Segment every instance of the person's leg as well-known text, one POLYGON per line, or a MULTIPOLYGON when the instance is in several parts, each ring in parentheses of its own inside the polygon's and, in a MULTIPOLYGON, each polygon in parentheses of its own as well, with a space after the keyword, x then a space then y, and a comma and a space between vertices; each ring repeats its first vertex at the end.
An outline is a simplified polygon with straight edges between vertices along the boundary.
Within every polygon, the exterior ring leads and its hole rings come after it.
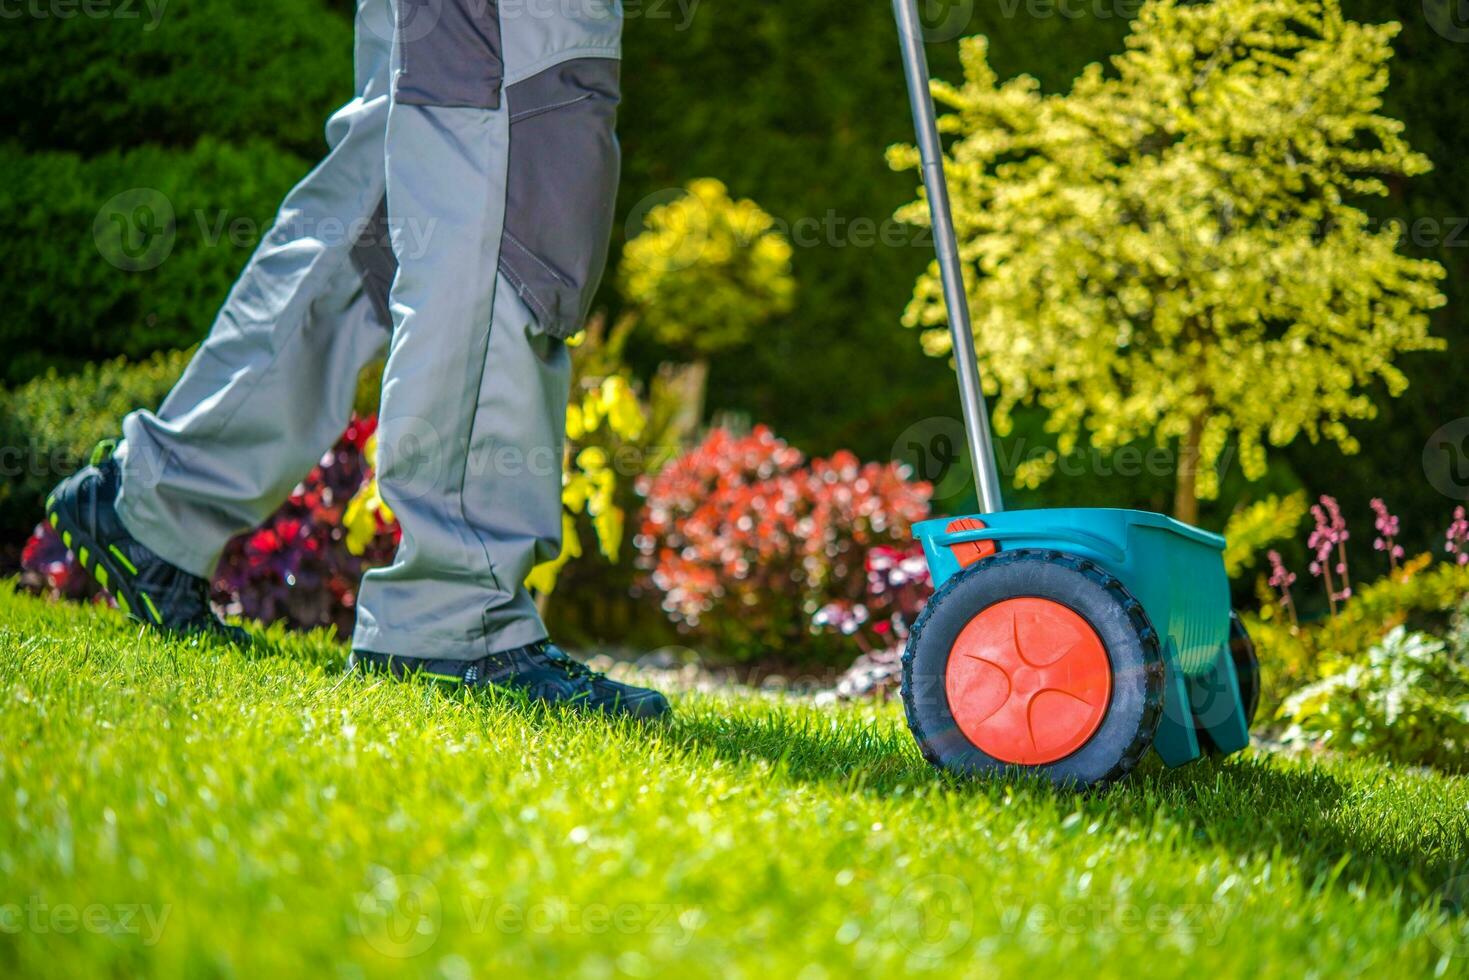
POLYGON ((414 348, 395 339, 387 370, 378 433, 379 485, 403 532, 393 565, 367 572, 360 587, 353 645, 357 650, 410 656, 468 660, 542 640, 547 634, 522 583, 534 564, 557 555, 561 531, 561 444, 569 386, 569 357, 563 341, 540 333, 512 289, 495 288, 493 310, 478 349, 465 350, 418 335, 436 362, 422 374, 404 368, 404 352, 414 348))
POLYGON ((398 269, 390 297, 395 326, 384 381, 379 434, 379 482, 404 534, 393 565, 367 573, 360 589, 354 649, 364 653, 465 662, 532 644, 547 635, 523 582, 534 563, 556 556, 561 533, 561 459, 570 367, 563 339, 581 326, 605 261, 617 180, 618 156, 615 134, 620 24, 611 5, 575 0, 538 12, 474 0, 448 0, 428 5, 398 0, 400 34, 395 59, 400 64, 387 129, 387 208, 396 225, 412 222, 428 230, 412 244, 393 236, 398 269))
POLYGON ((358 12, 356 59, 358 96, 334 115, 328 125, 329 155, 284 200, 276 220, 232 290, 209 335, 158 412, 135 412, 123 422, 124 440, 118 451, 123 479, 115 510, 129 533, 162 558, 196 576, 209 577, 228 539, 267 518, 345 428, 360 370, 389 340, 381 272, 352 258, 364 254, 362 235, 381 234, 379 209, 385 192, 383 144, 389 105, 391 17, 389 0, 365 0, 358 12))

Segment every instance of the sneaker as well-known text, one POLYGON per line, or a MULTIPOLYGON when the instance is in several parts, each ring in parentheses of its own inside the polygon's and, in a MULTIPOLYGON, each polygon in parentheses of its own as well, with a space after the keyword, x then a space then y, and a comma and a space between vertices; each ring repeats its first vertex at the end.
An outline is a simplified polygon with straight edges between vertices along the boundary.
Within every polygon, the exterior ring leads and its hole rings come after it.
POLYGON ((470 661, 448 661, 354 651, 349 662, 349 670, 360 669, 368 673, 381 673, 401 680, 416 676, 471 687, 500 688, 521 691, 533 699, 549 704, 568 704, 581 709, 596 711, 612 716, 628 716, 642 720, 654 720, 670 712, 668 700, 657 691, 619 683, 573 659, 547 640, 470 661))
POLYGON ((128 534, 117 514, 114 505, 121 488, 121 467, 111 455, 112 445, 109 441, 98 446, 89 465, 60 483, 46 500, 46 519, 87 574, 113 596, 126 614, 150 626, 170 633, 215 635, 241 646, 250 644, 249 633, 223 622, 210 608, 208 581, 169 563, 128 534))

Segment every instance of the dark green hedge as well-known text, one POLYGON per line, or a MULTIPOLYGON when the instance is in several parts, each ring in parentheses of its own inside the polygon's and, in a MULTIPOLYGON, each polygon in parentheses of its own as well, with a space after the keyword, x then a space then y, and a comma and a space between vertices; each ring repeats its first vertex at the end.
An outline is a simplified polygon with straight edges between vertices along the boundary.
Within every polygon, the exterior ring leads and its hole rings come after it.
POLYGON ((160 349, 186 347, 196 342, 210 323, 234 277, 273 216, 277 202, 308 166, 303 160, 268 143, 253 141, 235 145, 208 138, 185 150, 149 146, 84 158, 69 152, 28 152, 17 144, 0 145, 0 296, 4 297, 6 315, 0 319, 0 345, 8 354, 0 380, 15 385, 53 366, 72 370, 87 362, 122 354, 136 358, 160 349), (121 224, 135 236, 144 228, 151 236, 135 240, 136 251, 120 251, 116 237, 121 224))
POLYGON ((6 19, 0 40, 0 132, 33 149, 65 149, 90 154, 147 143, 189 147, 206 134, 222 140, 264 140, 312 157, 321 148, 324 114, 351 85, 351 21, 314 0, 121 0, 98 6, 107 16, 85 16, 77 4, 28 4, 25 9, 52 10, 51 16, 6 19))

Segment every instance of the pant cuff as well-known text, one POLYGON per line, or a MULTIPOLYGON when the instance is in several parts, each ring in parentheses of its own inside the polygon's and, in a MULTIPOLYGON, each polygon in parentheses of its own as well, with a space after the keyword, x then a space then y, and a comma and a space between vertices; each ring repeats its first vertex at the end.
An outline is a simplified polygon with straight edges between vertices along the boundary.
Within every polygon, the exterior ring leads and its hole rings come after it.
POLYGON ((206 549, 198 547, 199 540, 208 535, 196 535, 194 546, 187 545, 155 493, 140 487, 135 473, 130 470, 126 440, 115 453, 121 472, 121 489, 115 503, 115 510, 121 523, 132 537, 166 561, 197 577, 211 580, 223 549, 223 544, 206 549))
POLYGON ((417 632, 402 632, 360 625, 353 631, 352 645, 353 650, 393 656, 455 661, 474 661, 487 655, 514 649, 547 639, 548 634, 543 623, 538 618, 517 620, 498 627, 494 632, 475 637, 417 632))

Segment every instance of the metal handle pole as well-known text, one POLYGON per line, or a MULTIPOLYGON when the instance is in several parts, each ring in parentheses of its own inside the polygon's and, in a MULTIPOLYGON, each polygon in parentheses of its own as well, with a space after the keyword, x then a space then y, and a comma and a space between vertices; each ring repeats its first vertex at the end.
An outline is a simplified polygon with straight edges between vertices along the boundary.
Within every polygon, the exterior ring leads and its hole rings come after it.
POLYGON ((937 251, 959 383, 962 408, 981 509, 987 513, 1002 511, 1003 503, 985 399, 981 387, 957 240, 951 211, 934 106, 931 98, 929 73, 916 0, 892 0, 900 38, 904 66, 937 251))

